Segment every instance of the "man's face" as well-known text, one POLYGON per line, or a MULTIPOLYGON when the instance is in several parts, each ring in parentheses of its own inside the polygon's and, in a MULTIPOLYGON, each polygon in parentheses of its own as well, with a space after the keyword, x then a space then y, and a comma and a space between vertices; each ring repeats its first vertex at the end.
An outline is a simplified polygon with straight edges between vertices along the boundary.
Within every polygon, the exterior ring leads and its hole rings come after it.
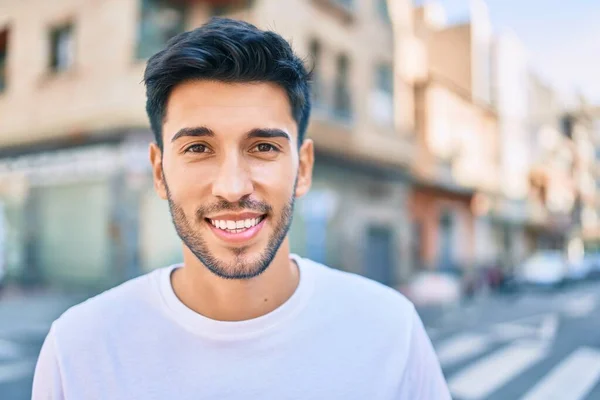
POLYGON ((155 187, 161 197, 168 200, 175 227, 185 246, 210 270, 217 275, 229 279, 247 279, 258 275, 267 268, 287 235, 292 218, 294 199, 307 192, 311 183, 313 156, 312 141, 306 140, 298 150, 297 125, 291 113, 289 100, 284 90, 276 85, 268 83, 235 84, 207 81, 190 81, 177 86, 169 97, 163 129, 163 151, 152 143, 150 151, 155 187))

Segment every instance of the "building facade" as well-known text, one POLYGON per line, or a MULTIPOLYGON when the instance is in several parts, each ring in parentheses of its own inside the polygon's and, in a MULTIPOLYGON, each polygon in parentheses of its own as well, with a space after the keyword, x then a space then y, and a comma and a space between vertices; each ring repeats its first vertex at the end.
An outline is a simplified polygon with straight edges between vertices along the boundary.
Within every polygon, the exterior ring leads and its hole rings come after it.
POLYGON ((152 139, 144 108, 145 96, 142 78, 146 60, 175 34, 200 25, 216 14, 245 20, 265 29, 272 29, 291 41, 295 50, 315 66, 313 118, 307 134, 316 142, 317 160, 312 194, 297 203, 291 235, 293 250, 333 266, 364 274, 393 286, 410 274, 410 227, 407 215, 408 181, 405 171, 411 163, 414 137, 414 82, 418 65, 397 62, 416 47, 412 31, 412 9, 409 1, 333 0, 256 0, 252 1, 148 0, 111 0, 102 2, 15 0, 0 3, 0 194, 5 217, 7 273, 16 280, 61 285, 106 287, 161 266, 180 261, 180 245, 171 222, 167 205, 153 193, 146 148, 152 139))
POLYGON ((573 173, 576 160, 576 149, 571 135, 566 133, 560 119, 564 109, 560 97, 551 86, 542 81, 539 77, 531 74, 529 78, 528 116, 531 139, 531 166, 529 177, 528 205, 531 218, 527 233, 529 246, 535 250, 561 250, 566 249, 573 224, 573 212, 578 195, 573 173))
POLYGON ((529 127, 528 81, 530 76, 530 66, 526 50, 518 38, 512 31, 499 32, 494 36, 492 48, 492 102, 498 116, 498 126, 500 153, 499 180, 500 192, 492 210, 497 230, 496 234, 499 245, 499 262, 504 270, 510 271, 527 257, 531 251, 526 235, 529 219, 528 204, 529 182, 528 178, 531 167, 531 141, 529 127))
POLYGON ((429 3, 415 10, 415 30, 426 49, 426 72, 415 87, 418 154, 412 168, 415 179, 411 205, 415 236, 415 251, 423 268, 455 269, 468 271, 475 267, 493 263, 496 257, 491 222, 486 215, 497 190, 498 149, 497 116, 490 104, 489 80, 489 63, 481 62, 489 53, 488 32, 485 27, 487 22, 479 9, 473 11, 470 22, 453 25, 446 25, 443 9, 437 3, 429 3))
POLYGON ((573 226, 569 234, 569 244, 567 248, 572 258, 580 256, 579 249, 583 250, 587 247, 594 247, 598 241, 600 224, 597 206, 599 192, 596 183, 597 177, 595 125, 595 114, 594 109, 583 96, 580 96, 575 106, 562 114, 560 121, 563 135, 570 138, 572 142, 574 165, 572 172, 572 178, 574 183, 575 199, 572 214, 573 226))

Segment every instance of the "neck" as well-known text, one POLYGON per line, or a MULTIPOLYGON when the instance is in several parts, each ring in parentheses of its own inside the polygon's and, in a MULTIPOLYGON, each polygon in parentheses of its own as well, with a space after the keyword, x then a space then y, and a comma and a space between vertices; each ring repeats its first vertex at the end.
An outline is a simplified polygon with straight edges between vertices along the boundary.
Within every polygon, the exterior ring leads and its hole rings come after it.
POLYGON ((218 321, 240 321, 256 318, 275 310, 289 299, 297 288, 299 281, 298 267, 289 257, 289 243, 286 237, 268 268, 260 275, 251 279, 239 280, 229 280, 218 277, 208 270, 188 249, 184 247, 184 267, 176 270, 172 275, 171 280, 174 292, 177 296, 187 307, 204 316, 218 321))

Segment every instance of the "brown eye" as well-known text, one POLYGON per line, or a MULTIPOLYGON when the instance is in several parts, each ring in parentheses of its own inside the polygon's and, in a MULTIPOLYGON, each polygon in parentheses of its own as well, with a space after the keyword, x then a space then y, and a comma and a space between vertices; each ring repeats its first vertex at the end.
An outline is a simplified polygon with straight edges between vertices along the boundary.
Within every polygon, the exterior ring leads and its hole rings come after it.
POLYGON ((266 143, 260 143, 255 147, 256 151, 261 152, 278 152, 279 150, 278 148, 270 144, 266 143))
POLYGON ((189 146, 185 151, 185 153, 204 153, 208 152, 208 148, 204 145, 200 144, 196 144, 189 146))

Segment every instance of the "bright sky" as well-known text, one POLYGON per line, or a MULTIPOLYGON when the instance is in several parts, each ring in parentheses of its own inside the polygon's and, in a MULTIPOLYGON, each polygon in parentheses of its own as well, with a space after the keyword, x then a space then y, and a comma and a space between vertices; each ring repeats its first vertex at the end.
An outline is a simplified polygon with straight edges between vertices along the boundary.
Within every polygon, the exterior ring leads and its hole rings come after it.
MULTIPOLYGON (((600 104, 600 0, 487 0, 492 23, 495 31, 509 29, 517 34, 528 51, 533 69, 562 92, 579 90, 596 104, 600 104)), ((449 21, 467 19, 469 0, 438 0, 444 5, 449 21)), ((424 0, 415 0, 419 5, 424 0)))

